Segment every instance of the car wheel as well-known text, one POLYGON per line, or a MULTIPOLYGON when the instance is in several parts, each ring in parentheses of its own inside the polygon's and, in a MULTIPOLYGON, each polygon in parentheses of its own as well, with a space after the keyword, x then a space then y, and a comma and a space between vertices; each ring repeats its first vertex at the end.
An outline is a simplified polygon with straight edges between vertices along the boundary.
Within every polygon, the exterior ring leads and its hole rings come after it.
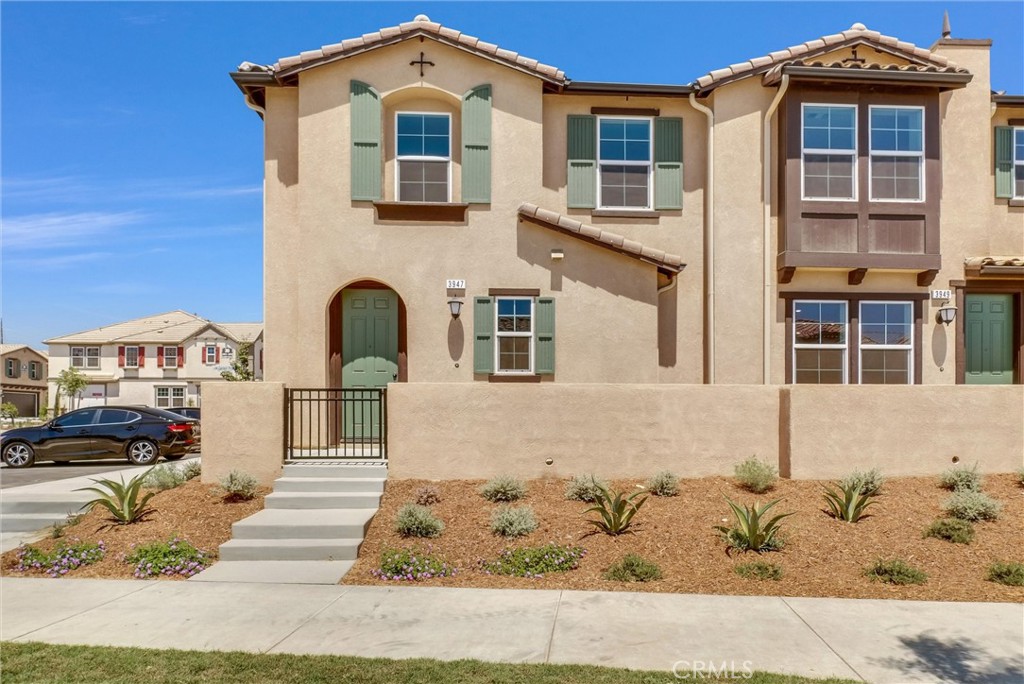
POLYGON ((177 455, 166 455, 165 454, 164 459, 168 461, 176 461, 181 459, 184 458, 185 454, 179 454, 177 455))
POLYGON ((149 465, 156 462, 159 457, 159 451, 157 445, 151 441, 147 440, 140 440, 130 444, 128 452, 128 460, 135 465, 149 465))
POLYGON ((15 468, 21 468, 33 466, 34 460, 34 451, 30 445, 20 442, 16 442, 9 445, 4 449, 2 457, 3 461, 10 467, 15 468))

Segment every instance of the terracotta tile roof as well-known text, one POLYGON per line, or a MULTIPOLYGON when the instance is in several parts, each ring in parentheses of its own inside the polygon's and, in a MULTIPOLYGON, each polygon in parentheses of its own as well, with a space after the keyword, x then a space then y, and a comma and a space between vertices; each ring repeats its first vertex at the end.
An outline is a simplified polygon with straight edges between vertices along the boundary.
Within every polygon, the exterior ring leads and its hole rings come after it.
POLYGON ((967 70, 955 65, 940 66, 932 64, 927 65, 913 64, 904 65, 868 63, 863 64, 840 61, 828 62, 797 59, 776 65, 764 74, 764 84, 769 85, 775 82, 781 77, 784 67, 791 66, 801 66, 826 69, 843 69, 849 71, 876 72, 896 72, 920 74, 969 74, 967 70))
POLYGON ((671 254, 646 246, 620 235, 581 222, 564 215, 524 202, 518 209, 519 216, 539 225, 564 233, 651 264, 666 274, 673 274, 681 272, 685 266, 680 256, 671 254))
POLYGON ((1017 267, 1024 266, 1024 256, 984 256, 980 257, 970 257, 964 260, 965 267, 974 269, 986 266, 1010 266, 1017 267))
POLYGON ((732 81, 765 72, 775 66, 791 62, 796 59, 809 60, 817 55, 853 45, 865 44, 905 58, 924 67, 950 68, 966 73, 943 56, 890 36, 868 29, 862 23, 855 23, 850 29, 784 49, 721 69, 715 70, 697 79, 692 85, 699 90, 708 90, 732 81))
POLYGON ((244 61, 238 68, 239 71, 265 71, 282 78, 325 62, 331 62, 372 49, 422 36, 480 55, 491 60, 531 74, 553 83, 562 84, 567 80, 563 71, 519 54, 431 21, 426 15, 418 15, 413 21, 386 28, 292 56, 282 58, 272 65, 263 66, 244 61))

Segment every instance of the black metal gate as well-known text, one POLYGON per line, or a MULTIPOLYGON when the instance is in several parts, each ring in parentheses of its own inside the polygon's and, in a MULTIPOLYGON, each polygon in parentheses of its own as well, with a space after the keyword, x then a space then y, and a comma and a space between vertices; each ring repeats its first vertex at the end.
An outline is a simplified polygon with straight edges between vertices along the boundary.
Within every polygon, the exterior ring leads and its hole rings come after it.
POLYGON ((387 426, 386 388, 370 388, 348 389, 342 388, 290 389, 286 390, 285 411, 285 460, 318 459, 386 459, 387 426))

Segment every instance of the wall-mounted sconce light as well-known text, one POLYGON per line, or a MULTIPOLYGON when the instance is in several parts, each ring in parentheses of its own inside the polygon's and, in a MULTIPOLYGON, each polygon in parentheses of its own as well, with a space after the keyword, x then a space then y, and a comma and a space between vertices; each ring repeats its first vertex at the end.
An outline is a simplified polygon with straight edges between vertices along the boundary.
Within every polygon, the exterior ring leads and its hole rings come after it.
POLYGON ((560 261, 564 259, 564 253, 563 249, 559 248, 551 249, 551 259, 554 261, 560 261))
POLYGON ((457 318, 460 316, 463 303, 462 299, 457 297, 453 297, 448 300, 448 304, 451 314, 453 318, 457 318))
POLYGON ((947 303, 938 309, 936 317, 937 321, 942 323, 948 326, 950 324, 955 320, 957 310, 956 306, 947 303))

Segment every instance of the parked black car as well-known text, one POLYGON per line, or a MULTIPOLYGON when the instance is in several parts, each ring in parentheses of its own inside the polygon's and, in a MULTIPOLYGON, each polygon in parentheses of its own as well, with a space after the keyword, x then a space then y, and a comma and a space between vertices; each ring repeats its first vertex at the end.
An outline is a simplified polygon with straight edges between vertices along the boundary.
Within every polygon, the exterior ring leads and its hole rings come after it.
POLYGON ((174 407, 172 408, 166 408, 165 410, 197 421, 201 421, 201 408, 197 407, 174 407))
POLYGON ((0 434, 0 454, 7 465, 14 468, 28 467, 37 461, 56 461, 89 460, 125 457, 134 465, 149 465, 155 463, 161 456, 167 460, 177 460, 188 454, 195 442, 194 432, 198 425, 197 421, 161 409, 131 406, 104 406, 85 408, 69 412, 41 426, 12 429, 0 434))

